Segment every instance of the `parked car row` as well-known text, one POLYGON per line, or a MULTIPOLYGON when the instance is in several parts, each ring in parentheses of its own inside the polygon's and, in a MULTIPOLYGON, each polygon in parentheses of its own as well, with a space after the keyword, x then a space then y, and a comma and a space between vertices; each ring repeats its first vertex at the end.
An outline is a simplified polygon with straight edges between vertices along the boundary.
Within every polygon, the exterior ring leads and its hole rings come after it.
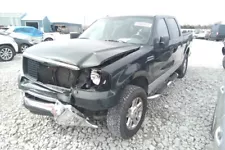
POLYGON ((53 34, 49 33, 44 33, 41 31, 33 27, 27 26, 11 26, 9 27, 2 27, 0 31, 1 38, 0 39, 0 60, 3 61, 9 61, 13 59, 17 52, 22 53, 27 49, 27 48, 39 43, 47 41, 51 41, 55 39, 53 34), (6 49, 7 46, 7 51, 6 49))
POLYGON ((209 31, 207 30, 203 30, 197 29, 199 30, 195 30, 193 33, 193 37, 196 39, 205 39, 206 35, 209 31))
POLYGON ((215 24, 215 26, 214 24, 210 30, 202 30, 198 29, 193 32, 193 34, 194 38, 199 39, 203 39, 216 41, 220 41, 224 39, 225 39, 225 24, 215 24))

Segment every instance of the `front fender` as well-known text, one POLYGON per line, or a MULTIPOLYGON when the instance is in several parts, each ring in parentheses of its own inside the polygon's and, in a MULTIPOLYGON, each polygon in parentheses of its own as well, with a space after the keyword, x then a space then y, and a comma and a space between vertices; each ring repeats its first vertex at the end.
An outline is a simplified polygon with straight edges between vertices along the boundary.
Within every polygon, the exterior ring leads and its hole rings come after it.
POLYGON ((131 79, 133 80, 134 79, 140 77, 144 77, 148 82, 148 84, 151 82, 148 72, 144 70, 139 70, 141 71, 138 71, 134 73, 133 74, 131 79))
POLYGON ((119 90, 123 88, 127 85, 131 83, 130 82, 134 79, 140 77, 144 77, 147 81, 149 85, 150 81, 150 78, 147 71, 146 71, 142 69, 141 68, 139 64, 130 64, 132 65, 128 65, 122 69, 117 74, 113 76, 112 81, 112 89, 115 91, 119 90))
POLYGON ((146 47, 148 48, 142 47, 141 49, 134 52, 118 60, 103 68, 102 69, 107 72, 111 75, 111 86, 112 90, 116 91, 119 90, 125 86, 130 83, 131 80, 137 77, 142 76, 146 77, 146 78, 149 82, 148 74, 148 70, 146 66, 147 65, 146 63, 147 57, 148 57, 152 47, 146 47))

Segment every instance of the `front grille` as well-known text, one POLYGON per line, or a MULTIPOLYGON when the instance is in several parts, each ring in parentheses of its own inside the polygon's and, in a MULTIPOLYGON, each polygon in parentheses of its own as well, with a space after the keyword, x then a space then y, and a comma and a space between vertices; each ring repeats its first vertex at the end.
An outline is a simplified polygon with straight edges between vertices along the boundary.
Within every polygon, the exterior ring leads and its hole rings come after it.
POLYGON ((29 59, 27 58, 22 59, 24 60, 23 64, 24 63, 23 67, 24 65, 24 72, 25 74, 30 76, 31 77, 35 79, 38 79, 38 70, 40 66, 40 63, 34 60, 29 59))
POLYGON ((34 60, 32 60, 28 58, 24 58, 23 67, 24 72, 25 76, 31 77, 37 81, 41 82, 45 84, 49 84, 63 87, 68 88, 69 88, 74 85, 74 84, 78 78, 79 74, 79 71, 73 71, 69 69, 64 68, 57 66, 50 66, 34 60))

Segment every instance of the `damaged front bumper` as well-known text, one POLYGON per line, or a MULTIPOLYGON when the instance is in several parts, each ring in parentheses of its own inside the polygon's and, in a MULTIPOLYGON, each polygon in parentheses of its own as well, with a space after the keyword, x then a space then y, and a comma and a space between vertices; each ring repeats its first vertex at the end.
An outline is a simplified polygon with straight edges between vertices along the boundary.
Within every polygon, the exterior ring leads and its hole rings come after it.
POLYGON ((80 112, 76 109, 70 105, 66 105, 61 103, 60 101, 56 101, 55 103, 49 103, 38 101, 36 101, 25 96, 25 94, 23 94, 23 105, 30 110, 35 113, 40 112, 47 114, 54 117, 55 122, 60 125, 67 126, 85 126, 94 128, 98 128, 98 126, 90 122, 89 118, 86 117, 80 112))
POLYGON ((20 76, 19 77, 19 87, 22 91, 22 105, 32 112, 36 114, 49 116, 53 117, 56 122, 60 125, 67 126, 83 126, 95 128, 98 128, 98 126, 91 122, 90 119, 74 107, 68 103, 66 102, 70 100, 71 96, 71 92, 70 90, 59 87, 52 87, 36 82, 32 82, 29 80, 20 76))

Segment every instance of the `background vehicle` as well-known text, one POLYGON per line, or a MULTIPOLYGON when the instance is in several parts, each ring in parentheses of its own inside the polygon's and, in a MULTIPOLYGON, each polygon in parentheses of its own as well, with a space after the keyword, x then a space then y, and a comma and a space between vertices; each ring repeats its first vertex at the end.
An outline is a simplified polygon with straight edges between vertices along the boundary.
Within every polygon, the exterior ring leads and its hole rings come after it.
POLYGON ((212 26, 211 31, 210 39, 213 40, 220 41, 224 39, 225 39, 225 24, 216 24, 212 26))
POLYGON ((198 39, 205 39, 206 31, 202 30, 198 29, 200 30, 195 30, 194 35, 195 38, 198 39))
POLYGON ((4 27, 0 27, 0 34, 1 34, 7 30, 9 28, 5 26, 4 27))
POLYGON ((40 43, 43 39, 43 35, 44 33, 37 29, 33 27, 25 26, 12 26, 14 27, 9 27, 9 29, 8 29, 3 33, 6 35, 10 36, 14 38, 25 39, 32 41, 35 43, 40 43))
POLYGON ((210 38, 211 32, 210 31, 206 31, 205 38, 207 40, 211 39, 210 38))
POLYGON ((135 135, 140 128, 144 120, 147 107, 147 99, 152 99, 158 97, 165 88, 176 78, 183 78, 187 71, 188 61, 188 57, 190 53, 190 43, 192 39, 192 34, 190 33, 183 35, 176 19, 170 16, 122 16, 118 17, 108 17, 97 20, 76 39, 69 39, 66 41, 56 41, 37 44, 26 50, 23 54, 23 69, 18 79, 18 86, 23 92, 23 103, 26 108, 32 112, 37 114, 48 115, 54 117, 57 123, 62 125, 79 126, 86 126, 94 128, 98 127, 93 121, 102 116, 107 120, 107 126, 113 135, 128 139, 135 135))
POLYGON ((29 47, 35 44, 33 42, 26 39, 24 39, 14 38, 14 39, 18 46, 18 52, 22 53, 29 47))
POLYGON ((1 33, 1 34, 8 35, 12 37, 15 37, 20 39, 26 39, 30 41, 34 41, 32 42, 36 44, 41 42, 44 41, 50 41, 54 40, 54 35, 50 33, 45 33, 39 30, 34 27, 28 26, 11 26, 13 27, 9 27, 8 29, 1 33), (23 38, 22 38, 19 36, 23 35, 23 37, 23 38), (24 38, 25 37, 26 35, 26 38, 24 38))
POLYGON ((225 86, 223 86, 225 85, 221 86, 219 90, 216 104, 213 117, 213 121, 211 131, 211 133, 213 137, 213 141, 210 146, 209 150, 224 150, 225 148, 225 86))
POLYGON ((225 70, 225 40, 224 38, 223 44, 224 46, 222 48, 222 53, 224 57, 223 58, 222 65, 223 63, 223 67, 225 70))
POLYGON ((0 36, 0 61, 9 61, 13 59, 16 54, 17 51, 18 53, 18 46, 16 42, 15 42, 13 38, 7 36, 1 35, 0 36))

